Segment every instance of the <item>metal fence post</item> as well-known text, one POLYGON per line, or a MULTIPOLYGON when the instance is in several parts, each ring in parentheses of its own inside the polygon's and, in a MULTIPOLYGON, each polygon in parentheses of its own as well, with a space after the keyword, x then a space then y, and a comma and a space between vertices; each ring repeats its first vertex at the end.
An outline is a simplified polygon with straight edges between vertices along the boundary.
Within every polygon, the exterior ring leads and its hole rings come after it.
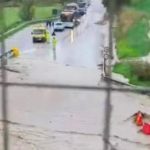
MULTIPOLYGON (((105 108, 104 113, 105 117, 104 118, 104 122, 103 139, 103 143, 104 141, 103 148, 104 150, 108 150, 109 149, 110 131, 110 127, 111 113, 112 109, 111 100, 111 82, 110 80, 106 80, 107 88, 108 88, 106 92, 105 108)), ((107 57, 109 58, 104 58, 104 66, 105 64, 104 68, 106 72, 105 71, 106 75, 106 76, 110 78, 111 76, 111 63, 113 47, 113 39, 112 35, 113 37, 112 29, 114 13, 114 8, 115 0, 108 0, 108 5, 109 21, 109 43, 108 54, 105 54, 107 55, 103 57, 109 56, 107 57), (107 64, 106 62, 107 60, 107 64)))
MULTIPOLYGON (((7 101, 7 88, 6 84, 7 76, 5 68, 5 66, 7 63, 7 59, 5 56, 1 58, 1 62, 2 74, 2 83, 4 83, 0 85, 2 85, 2 91, 1 95, 2 107, 1 109, 2 113, 2 117, 3 123, 2 121, 3 129, 3 149, 5 150, 9 150, 9 140, 8 135, 9 137, 8 122, 7 124, 8 116, 7 101)), ((4 37, 5 21, 3 11, 3 5, 1 1, 0 8, 1 24, 2 29, 1 32, 1 47, 2 55, 5 54, 5 44, 4 37)))

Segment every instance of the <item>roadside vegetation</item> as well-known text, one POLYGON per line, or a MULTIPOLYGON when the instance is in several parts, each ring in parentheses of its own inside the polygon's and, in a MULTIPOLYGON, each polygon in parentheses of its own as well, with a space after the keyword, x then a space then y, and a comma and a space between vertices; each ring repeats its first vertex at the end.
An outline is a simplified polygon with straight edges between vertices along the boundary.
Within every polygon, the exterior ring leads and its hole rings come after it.
MULTIPOLYGON (((25 21, 26 19, 26 18, 23 18, 23 20, 20 16, 21 12, 20 14, 20 8, 16 7, 8 7, 4 8, 4 15, 6 27, 9 28, 13 27, 17 25, 19 24, 17 23, 21 23, 25 21)), ((56 8, 60 10, 61 8, 61 6, 60 5, 56 5, 56 7, 54 6, 45 6, 39 7, 41 6, 35 6, 34 9, 36 10, 34 10, 32 18, 30 19, 29 20, 40 19, 45 19, 49 18, 53 16, 52 11, 56 8)), ((27 19, 28 20, 28 17, 27 19)))
POLYGON ((118 28, 116 33, 117 43, 117 52, 120 59, 130 58, 135 57, 139 57, 147 55, 150 51, 150 40, 148 36, 148 33, 150 29, 149 22, 148 24, 149 18, 149 13, 140 12, 134 9, 128 8, 126 8, 121 11, 123 11, 119 16, 119 22, 118 20, 119 30, 118 28))
POLYGON ((150 85, 150 64, 149 64, 145 62, 139 61, 137 62, 132 62, 116 64, 113 70, 116 74, 117 73, 124 75, 124 77, 128 78, 129 80, 130 78, 130 83, 136 85, 146 86, 149 87, 150 85))
MULTIPOLYGON (((43 2, 44 1, 34 0, 3 0, 3 3, 1 3, 1 7, 3 11, 3 20, 5 24, 5 28, 3 28, 3 31, 7 31, 13 28, 26 21, 28 21, 38 19, 48 19, 56 15, 56 14, 53 13, 54 9, 55 11, 56 9, 58 14, 62 8, 62 3, 59 2, 59 0, 46 0, 43 2)), ((2 25, 3 24, 1 20, 0 25, 0 29, 2 25)), ((1 14, 2 12, 2 11, 0 12, 1 14)))
MULTIPOLYGON (((150 53, 150 37, 149 39, 148 34, 150 31, 150 0, 115 0, 117 1, 116 6, 117 22, 118 26, 115 30, 116 46, 118 56, 120 60, 120 63, 115 65, 113 69, 113 72, 121 74, 128 78, 131 84, 146 86, 150 86, 150 64, 147 63, 142 61, 139 58, 146 56, 150 53)), ((103 2, 107 7, 108 5, 108 0, 103 0, 103 2)))

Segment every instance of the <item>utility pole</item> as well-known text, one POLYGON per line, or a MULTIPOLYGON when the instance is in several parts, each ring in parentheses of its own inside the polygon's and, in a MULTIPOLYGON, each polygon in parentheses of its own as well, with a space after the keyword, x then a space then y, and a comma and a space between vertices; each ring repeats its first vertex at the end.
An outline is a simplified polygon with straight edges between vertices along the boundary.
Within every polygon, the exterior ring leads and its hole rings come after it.
POLYGON ((111 63, 113 56, 113 30, 112 32, 113 27, 114 15, 115 4, 116 0, 107 0, 108 6, 107 5, 108 9, 107 8, 108 13, 109 27, 108 31, 109 33, 109 45, 108 49, 106 46, 104 49, 104 66, 102 67, 104 67, 103 71, 104 69, 104 73, 106 77, 111 77, 111 63))
MULTIPOLYGON (((106 72, 104 72, 106 77, 111 78, 111 66, 113 55, 112 57, 113 53, 113 35, 112 31, 113 23, 115 1, 117 0, 108 0, 108 13, 109 17, 108 15, 109 23, 109 45, 108 49, 105 50, 106 52, 104 56, 104 71, 106 72)), ((111 82, 108 78, 108 80, 106 80, 106 83, 108 88, 106 92, 106 96, 104 114, 105 115, 104 118, 104 122, 103 139, 103 143, 104 141, 103 148, 105 150, 109 150, 110 148, 110 133, 111 113, 112 109, 111 100, 111 82)))

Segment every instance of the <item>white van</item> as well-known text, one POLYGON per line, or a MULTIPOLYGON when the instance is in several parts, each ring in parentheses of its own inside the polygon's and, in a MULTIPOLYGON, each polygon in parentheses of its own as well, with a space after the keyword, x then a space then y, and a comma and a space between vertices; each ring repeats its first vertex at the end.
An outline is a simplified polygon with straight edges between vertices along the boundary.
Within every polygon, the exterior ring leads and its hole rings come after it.
POLYGON ((64 10, 74 11, 78 11, 79 7, 77 3, 69 3, 65 6, 64 10))

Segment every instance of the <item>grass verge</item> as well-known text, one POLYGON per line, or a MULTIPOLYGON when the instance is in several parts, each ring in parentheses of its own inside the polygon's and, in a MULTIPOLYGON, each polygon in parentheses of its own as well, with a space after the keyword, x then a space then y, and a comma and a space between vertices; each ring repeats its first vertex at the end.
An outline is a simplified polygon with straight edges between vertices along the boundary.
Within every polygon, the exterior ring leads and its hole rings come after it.
MULTIPOLYGON (((150 19, 150 0, 136 0, 134 4, 129 6, 124 9, 122 9, 119 15, 118 23, 119 27, 115 33, 116 33, 116 37, 117 41, 116 44, 118 57, 121 59, 126 59, 136 57, 141 57, 149 54, 150 52, 150 40, 148 36, 148 34, 150 31, 149 21, 150 19)), ((135 62, 130 63, 128 62, 129 63, 124 63, 116 64, 113 69, 114 72, 117 73, 124 75, 125 77, 129 79, 131 84, 137 85, 146 86, 150 87, 150 64, 147 64, 143 62, 137 63, 139 64, 134 64, 135 62)))
POLYGON ((149 53, 150 53, 150 40, 147 35, 150 30, 149 22, 150 18, 150 0, 136 0, 134 4, 122 9, 118 17, 119 17, 118 21, 119 27, 118 31, 116 32, 117 42, 117 49, 118 55, 120 59, 125 58, 134 57, 138 57, 146 55, 149 53))
POLYGON ((146 55, 150 52, 150 40, 147 35, 149 26, 148 27, 147 21, 143 20, 141 22, 141 20, 137 22, 131 27, 130 28, 124 37, 119 40, 118 39, 117 45, 117 49, 118 55, 120 59, 124 58, 135 57, 140 57, 146 55))
MULTIPOLYGON (((129 63, 118 63, 120 64, 116 64, 113 69, 113 72, 120 74, 121 74, 125 77, 129 79, 130 84, 141 86, 150 87, 150 76, 149 79, 145 79, 145 80, 141 78, 140 79, 140 75, 137 71, 136 69, 135 71, 135 66, 133 64, 129 63)), ((140 67, 138 70, 140 71, 140 67)), ((141 71, 142 73, 142 68, 141 71)), ((139 67, 138 65, 137 67, 139 67)))
MULTIPOLYGON (((37 20, 25 22, 23 23, 21 23, 7 32, 6 31, 3 35, 3 39, 4 39, 12 35, 17 32, 30 25, 33 24, 45 22, 47 19, 37 19, 37 20)), ((54 20, 58 17, 50 17, 52 18, 48 18, 51 20, 54 20)), ((2 36, 0 36, 0 42, 2 40, 2 36)))
MULTIPOLYGON (((5 7, 4 10, 5 24, 6 28, 5 26, 5 32, 11 29, 16 27, 17 26, 22 23, 25 23, 20 19, 19 12, 19 7, 5 7)), ((51 18, 53 14, 52 15, 52 10, 54 9, 58 9, 59 12, 61 10, 61 6, 60 5, 56 5, 54 6, 36 6, 35 9, 35 18, 34 16, 33 20, 38 20, 51 18)))

